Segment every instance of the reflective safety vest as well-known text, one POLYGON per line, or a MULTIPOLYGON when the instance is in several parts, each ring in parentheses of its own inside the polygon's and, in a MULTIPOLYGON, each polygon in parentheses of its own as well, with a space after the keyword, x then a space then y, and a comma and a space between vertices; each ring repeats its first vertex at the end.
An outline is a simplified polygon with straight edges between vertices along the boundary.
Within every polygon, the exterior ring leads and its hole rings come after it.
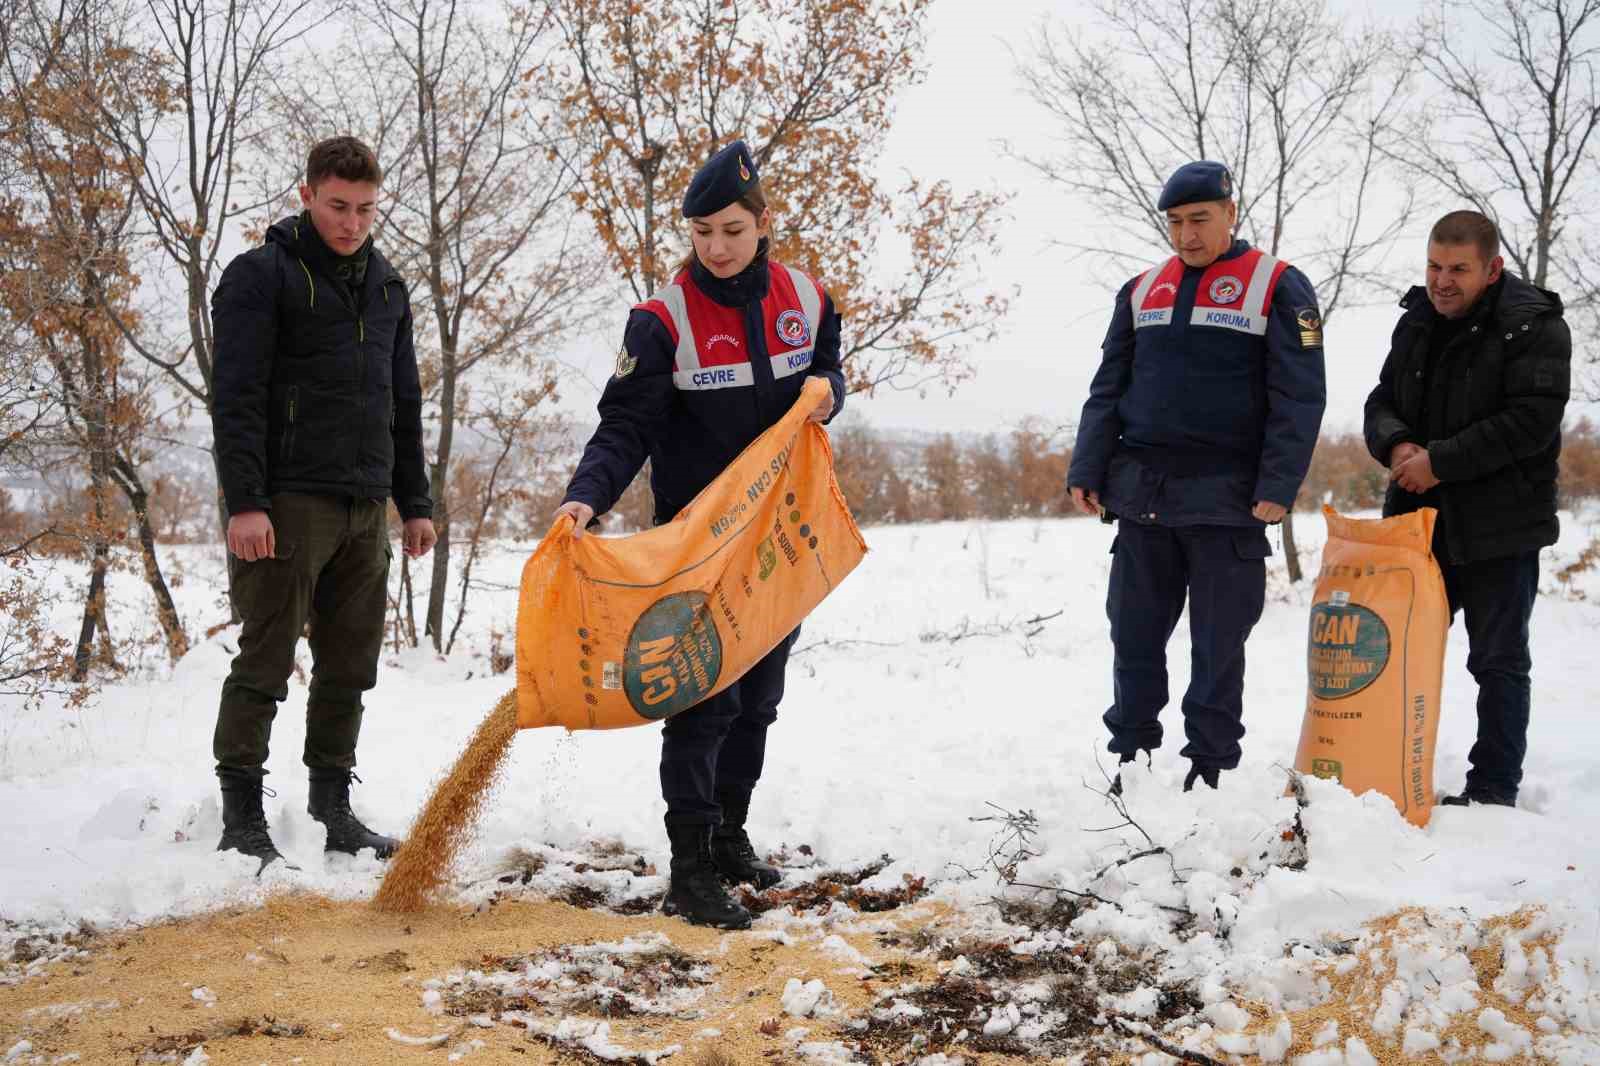
POLYGON ((675 344, 673 379, 678 390, 697 391, 754 386, 755 379, 751 358, 768 358, 774 381, 804 373, 810 368, 824 301, 824 290, 813 278, 801 271, 775 262, 769 264, 769 289, 762 303, 763 335, 759 352, 752 352, 743 308, 724 306, 709 298, 694 284, 686 268, 673 281, 636 308, 657 315, 675 344))
MULTIPOLYGON (((1188 324, 1192 326, 1218 327, 1260 337, 1266 336, 1274 289, 1287 264, 1253 247, 1235 258, 1216 261, 1206 269, 1199 282, 1188 324)), ((1159 267, 1154 267, 1138 277, 1130 298, 1134 329, 1171 325, 1185 265, 1176 255, 1159 267)))

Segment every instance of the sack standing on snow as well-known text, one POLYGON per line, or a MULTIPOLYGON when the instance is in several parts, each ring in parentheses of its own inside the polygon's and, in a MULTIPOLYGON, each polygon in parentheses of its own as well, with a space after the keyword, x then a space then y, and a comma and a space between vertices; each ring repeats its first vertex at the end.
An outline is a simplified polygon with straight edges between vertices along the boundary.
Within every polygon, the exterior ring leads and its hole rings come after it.
POLYGON ((1433 763, 1449 614, 1442 575, 1431 549, 1436 512, 1430 508, 1383 520, 1351 519, 1324 507, 1329 532, 1309 620, 1307 706, 1295 764, 1297 770, 1340 782, 1357 794, 1376 789, 1391 798, 1404 818, 1419 826, 1428 824, 1434 802, 1433 763))

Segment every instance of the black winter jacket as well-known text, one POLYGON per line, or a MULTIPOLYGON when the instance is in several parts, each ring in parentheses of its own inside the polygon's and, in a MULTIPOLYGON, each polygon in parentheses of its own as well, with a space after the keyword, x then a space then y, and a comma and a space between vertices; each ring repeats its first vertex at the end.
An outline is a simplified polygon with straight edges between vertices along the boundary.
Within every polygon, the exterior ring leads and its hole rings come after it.
POLYGON ((1371 455, 1385 466, 1395 445, 1408 441, 1427 448, 1438 485, 1426 500, 1390 482, 1383 514, 1404 514, 1437 500, 1443 525, 1442 560, 1460 564, 1536 550, 1558 539, 1557 480, 1561 422, 1569 393, 1571 340, 1559 296, 1508 274, 1480 298, 1463 333, 1442 352, 1430 376, 1427 366, 1430 333, 1440 319, 1422 286, 1412 288, 1400 302, 1405 311, 1393 333, 1390 352, 1365 408, 1365 439, 1371 455))
POLYGON ((272 493, 285 491, 379 499, 393 497, 403 518, 431 517, 432 505, 422 451, 421 396, 407 290, 390 263, 372 250, 360 292, 332 274, 332 257, 306 217, 296 215, 271 226, 264 244, 233 259, 211 297, 214 328, 213 431, 228 512, 270 510, 272 493))

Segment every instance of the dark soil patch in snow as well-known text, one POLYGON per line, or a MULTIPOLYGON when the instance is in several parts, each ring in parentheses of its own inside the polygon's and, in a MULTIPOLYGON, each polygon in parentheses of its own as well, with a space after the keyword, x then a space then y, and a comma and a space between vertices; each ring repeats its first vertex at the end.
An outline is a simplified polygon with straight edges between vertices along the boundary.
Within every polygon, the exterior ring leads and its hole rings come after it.
POLYGON ((992 1010, 1006 999, 990 982, 969 977, 944 974, 935 982, 907 992, 885 996, 879 1007, 870 1013, 865 1029, 855 1034, 864 1049, 890 1054, 892 1061, 900 1061, 900 1056, 918 1057, 951 1050, 1026 1055, 1032 1049, 1026 1044, 1007 1035, 984 1035, 983 1030, 992 1010))
POLYGON ((631 898, 611 905, 607 908, 619 914, 634 916, 655 912, 660 906, 665 897, 664 891, 631 898))
POLYGON ((581 909, 591 909, 605 905, 609 898, 607 893, 583 884, 573 884, 554 894, 552 898, 581 909))
POLYGON ((65 930, 57 929, 45 931, 0 920, 0 985, 14 984, 43 972, 47 965, 79 959, 86 960, 90 957, 89 948, 98 934, 92 923, 83 920, 76 928, 65 930))
POLYGON ((860 887, 861 883, 874 874, 828 873, 811 882, 792 888, 772 888, 758 894, 745 885, 738 890, 739 902, 755 915, 781 908, 788 908, 796 913, 815 910, 826 915, 837 903, 864 913, 876 913, 892 910, 921 899, 929 893, 925 878, 905 874, 900 885, 889 889, 869 889, 860 887))
POLYGON ((486 1014, 495 1018, 508 1011, 616 1018, 640 1015, 666 1015, 674 1013, 681 997, 713 981, 713 970, 701 960, 664 944, 637 950, 614 950, 615 945, 566 946, 532 955, 486 956, 467 971, 450 977, 441 992, 444 1012, 460 1018, 486 1014))
POLYGON ((508 866, 494 879, 500 884, 514 887, 497 891, 488 901, 491 906, 507 899, 524 898, 528 893, 518 889, 531 885, 536 877, 542 877, 543 883, 528 890, 584 910, 605 910, 633 917, 657 910, 665 892, 636 895, 629 889, 583 877, 587 874, 623 872, 636 879, 656 876, 656 869, 638 852, 627 850, 620 841, 601 841, 592 843, 579 852, 562 852, 551 844, 538 851, 519 849, 508 856, 508 866), (550 878, 558 879, 557 886, 551 887, 550 878))
POLYGON ((936 1053, 991 1052, 1029 1056, 1073 1054, 1103 1048, 1112 1008, 1107 1000, 1146 987, 1157 989, 1157 1008, 1151 1021, 1158 1025, 1194 1014, 1201 1004, 1186 986, 1159 987, 1155 960, 1121 954, 1102 958, 1082 944, 1067 944, 1037 952, 1015 953, 1009 940, 952 942, 937 950, 943 972, 934 982, 903 987, 883 996, 867 1017, 865 1030, 858 1035, 864 1046, 895 1061, 936 1053))
POLYGON ((375 973, 400 973, 409 972, 412 968, 407 961, 407 953, 399 950, 393 950, 386 953, 370 956, 359 960, 352 965, 352 969, 365 970, 375 973))
POLYGON ((166 1061, 165 1056, 176 1056, 176 1062, 202 1044, 213 1043, 232 1038, 266 1037, 276 1039, 306 1038, 306 1028, 301 1024, 280 1022, 269 1015, 259 1018, 245 1017, 217 1023, 202 1029, 195 1029, 176 1034, 158 1034, 128 1050, 137 1056, 137 1061, 166 1061))

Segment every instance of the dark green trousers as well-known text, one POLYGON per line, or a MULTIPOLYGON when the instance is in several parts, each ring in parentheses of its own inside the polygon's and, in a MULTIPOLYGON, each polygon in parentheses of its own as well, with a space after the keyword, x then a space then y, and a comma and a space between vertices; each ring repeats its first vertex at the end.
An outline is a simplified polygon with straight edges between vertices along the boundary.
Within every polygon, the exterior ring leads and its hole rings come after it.
POLYGON ((238 651, 222 690, 213 751, 219 773, 262 775, 268 755, 270 735, 278 704, 286 698, 297 643, 309 622, 308 641, 313 661, 308 703, 304 762, 309 768, 353 769, 362 716, 362 693, 374 687, 387 607, 387 582, 392 553, 387 530, 387 502, 285 492, 271 497, 277 557, 247 563, 229 554, 232 599, 242 620, 238 651))

